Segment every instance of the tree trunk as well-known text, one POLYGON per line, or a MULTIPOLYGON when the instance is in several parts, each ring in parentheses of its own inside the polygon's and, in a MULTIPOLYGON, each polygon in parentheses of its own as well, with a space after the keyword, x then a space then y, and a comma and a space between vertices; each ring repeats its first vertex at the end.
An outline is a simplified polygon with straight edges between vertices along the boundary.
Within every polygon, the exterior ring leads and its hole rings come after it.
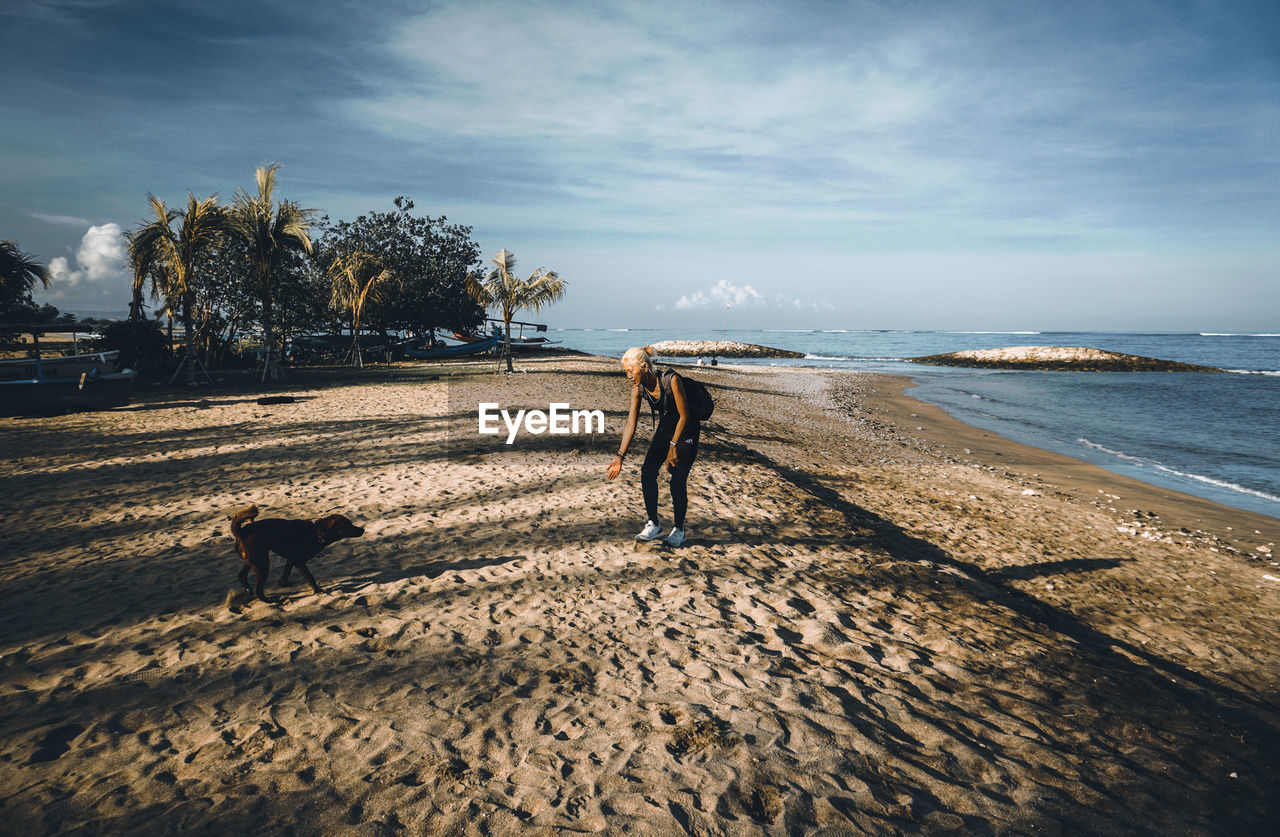
POLYGON ((506 362, 507 372, 512 374, 513 370, 512 353, 511 355, 510 319, 506 319, 504 322, 505 335, 504 333, 504 355, 506 362))
POLYGON ((362 350, 360 342, 358 321, 353 322, 352 333, 353 338, 351 351, 352 361, 352 367, 356 369, 363 369, 362 354, 362 350))
POLYGON ((275 332, 273 320, 273 308, 270 290, 266 289, 263 296, 263 313, 264 345, 265 353, 262 383, 269 381, 275 382, 280 380, 284 377, 274 345, 275 339, 275 332))
POLYGON ((197 357, 197 351, 194 330, 194 294, 187 290, 183 296, 184 351, 183 358, 183 364, 185 368, 186 381, 189 386, 196 384, 195 370, 197 357))
POLYGON ((142 319, 143 315, 142 311, 143 301, 143 296, 140 284, 135 284, 132 293, 132 298, 130 306, 130 320, 136 322, 142 319))

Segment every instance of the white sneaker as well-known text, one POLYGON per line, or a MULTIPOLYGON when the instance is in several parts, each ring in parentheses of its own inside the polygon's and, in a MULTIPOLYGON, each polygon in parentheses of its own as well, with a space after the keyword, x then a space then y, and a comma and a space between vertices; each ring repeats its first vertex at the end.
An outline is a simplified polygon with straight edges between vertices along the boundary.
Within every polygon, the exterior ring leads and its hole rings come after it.
POLYGON ((677 547, 681 546, 685 540, 686 536, 684 530, 680 529, 672 529, 665 539, 665 542, 668 546, 677 547))
POLYGON ((650 541, 658 539, 662 536, 662 530, 660 526, 651 520, 650 520, 639 534, 636 535, 635 540, 640 541, 650 541))

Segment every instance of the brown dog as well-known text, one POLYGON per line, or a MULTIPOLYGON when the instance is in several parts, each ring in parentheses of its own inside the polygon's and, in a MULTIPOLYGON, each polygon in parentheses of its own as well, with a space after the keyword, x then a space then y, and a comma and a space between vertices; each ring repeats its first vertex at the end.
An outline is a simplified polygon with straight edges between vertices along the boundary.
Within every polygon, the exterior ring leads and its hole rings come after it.
POLYGON ((265 601, 264 586, 270 563, 269 552, 275 552, 287 561, 279 583, 286 584, 295 565, 315 593, 322 592, 305 564, 329 544, 345 538, 362 536, 365 530, 341 515, 332 515, 312 521, 274 518, 256 520, 259 510, 255 505, 236 513, 231 519, 231 531, 234 536, 237 550, 244 563, 238 577, 245 589, 249 591, 248 574, 251 568, 256 573, 257 583, 254 592, 258 599, 265 601))

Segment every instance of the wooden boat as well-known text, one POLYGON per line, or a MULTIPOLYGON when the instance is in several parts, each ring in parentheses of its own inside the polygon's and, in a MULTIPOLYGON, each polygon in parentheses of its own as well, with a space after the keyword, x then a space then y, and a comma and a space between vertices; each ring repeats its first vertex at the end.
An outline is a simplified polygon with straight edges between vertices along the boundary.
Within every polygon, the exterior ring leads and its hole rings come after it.
POLYGON ((124 405, 129 402, 136 372, 130 369, 100 374, 95 369, 73 377, 39 377, 23 380, 0 381, 0 414, 5 416, 46 414, 85 410, 95 410, 124 405))
POLYGON ((81 375, 95 370, 99 375, 112 372, 119 357, 118 351, 62 356, 10 359, 0 360, 0 381, 26 381, 43 378, 50 379, 77 378, 81 375))
POLYGON ((469 332, 464 332, 455 330, 451 333, 453 338, 463 343, 473 343, 482 341, 488 339, 478 334, 469 332))
MULTIPOLYGON (((544 337, 535 337, 531 338, 513 337, 510 342, 512 351, 525 351, 536 350, 546 346, 557 345, 562 341, 551 341, 544 337)), ((464 342, 473 344, 490 338, 482 338, 476 335, 454 332, 452 336, 464 342)), ((501 337, 497 337, 497 346, 501 348, 503 341, 501 337)))
MULTIPOLYGON (((529 326, 537 332, 545 332, 548 327, 544 324, 540 324, 516 321, 511 321, 511 327, 519 326, 518 333, 511 336, 510 343, 512 351, 530 351, 553 345, 557 345, 562 341, 552 341, 543 336, 523 337, 523 328, 529 326)), ((498 338, 500 347, 502 344, 503 322, 498 319, 489 318, 485 321, 490 325, 493 335, 498 338)), ((457 331, 453 331, 453 338, 464 342, 471 343, 484 339, 479 334, 457 331)))
POLYGON ((408 357, 418 360, 430 360, 469 356, 485 353, 497 346, 499 342, 497 337, 490 337, 473 342, 441 347, 418 349, 406 347, 404 351, 408 357))
POLYGON ((528 351, 540 349, 548 346, 557 345, 563 341, 552 341, 544 337, 536 337, 528 338, 512 337, 510 343, 511 347, 513 351, 528 351))

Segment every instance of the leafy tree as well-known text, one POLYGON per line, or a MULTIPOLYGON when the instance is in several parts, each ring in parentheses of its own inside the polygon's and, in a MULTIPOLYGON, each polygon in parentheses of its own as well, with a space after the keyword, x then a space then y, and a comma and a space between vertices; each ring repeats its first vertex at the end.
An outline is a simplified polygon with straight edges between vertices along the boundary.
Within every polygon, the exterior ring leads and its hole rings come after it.
POLYGON ((223 365, 237 332, 256 322, 260 299, 254 288, 247 247, 238 237, 226 236, 201 252, 196 269, 201 281, 196 285, 194 304, 198 353, 208 369, 223 365))
POLYGON ((320 261, 327 266, 336 257, 362 252, 376 257, 384 267, 400 279, 399 285, 387 288, 387 295, 378 304, 371 300, 365 319, 378 322, 384 333, 388 328, 409 330, 418 333, 444 328, 471 329, 483 322, 484 312, 466 292, 467 271, 479 260, 480 248, 470 239, 471 227, 446 223, 446 218, 419 217, 411 214, 414 202, 402 196, 394 199, 394 211, 361 215, 353 221, 341 221, 328 225, 322 242, 327 255, 320 261))
MULTIPOLYGON (((47 268, 36 261, 34 257, 20 250, 15 241, 7 240, 0 242, 0 323, 18 323, 41 322, 57 318, 57 309, 47 305, 42 309, 36 307, 33 300, 33 293, 37 285, 47 288, 51 279, 47 268)), ((0 347, 8 348, 16 344, 16 337, 0 333, 0 347)))
POLYGON ((202 254, 219 243, 227 232, 226 214, 218 204, 216 195, 200 200, 189 194, 186 209, 170 210, 152 194, 147 195, 154 217, 130 232, 128 237, 130 257, 134 273, 134 291, 135 311, 140 311, 140 293, 142 285, 150 278, 153 296, 163 299, 164 310, 171 314, 177 307, 184 326, 184 360, 189 380, 193 377, 197 346, 203 340, 197 329, 206 322, 206 317, 197 322, 198 272, 202 254), (182 223, 176 231, 171 224, 179 218, 182 223))
POLYGON ((335 312, 329 304, 332 290, 327 271, 321 270, 314 260, 300 252, 290 252, 281 263, 281 279, 277 295, 281 341, 286 344, 307 333, 320 331, 329 332, 341 329, 335 312))
POLYGON ((260 295, 266 355, 262 379, 278 380, 282 377, 277 342, 277 325, 273 310, 277 292, 276 283, 281 277, 280 265, 291 251, 311 252, 312 246, 310 233, 314 211, 301 208, 296 202, 276 199, 276 173, 281 166, 273 164, 256 169, 256 193, 252 194, 240 188, 228 216, 231 229, 246 245, 255 285, 260 295))
POLYGON ((398 277, 383 266, 378 258, 368 253, 356 252, 337 256, 333 260, 328 271, 332 286, 331 306, 350 313, 353 340, 350 354, 353 368, 363 368, 360 340, 361 318, 367 302, 376 301, 391 287, 398 284, 398 277))
POLYGON ((524 307, 536 312, 542 307, 563 297, 567 284, 556 272, 540 267, 526 279, 519 279, 514 274, 516 259, 512 253, 504 249, 490 260, 495 266, 483 278, 475 274, 469 276, 468 288, 474 298, 485 308, 497 307, 504 325, 504 354, 508 373, 513 371, 510 346, 511 330, 510 325, 515 313, 524 307))

